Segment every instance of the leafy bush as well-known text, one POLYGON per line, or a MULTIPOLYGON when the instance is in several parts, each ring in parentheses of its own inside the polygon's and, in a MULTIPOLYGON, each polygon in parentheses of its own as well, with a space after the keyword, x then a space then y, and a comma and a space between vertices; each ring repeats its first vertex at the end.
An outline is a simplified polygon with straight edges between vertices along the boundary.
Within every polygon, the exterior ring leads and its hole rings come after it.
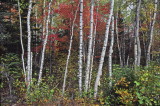
POLYGON ((3 97, 5 97, 15 95, 15 91, 14 87, 15 87, 14 83, 16 79, 18 79, 22 77, 22 72, 20 66, 21 62, 20 59, 17 54, 11 53, 7 53, 9 54, 3 54, 0 58, 1 58, 0 73, 0 79, 1 81, 0 88, 2 92, 3 97), (5 93, 6 92, 8 93, 5 93))
POLYGON ((54 90, 52 87, 52 90, 48 84, 46 84, 46 82, 41 83, 39 87, 36 83, 35 85, 34 82, 37 80, 33 79, 32 81, 33 81, 31 85, 30 89, 27 93, 27 94, 26 98, 28 103, 37 102, 48 102, 53 99, 54 90))
MULTIPOLYGON (((134 80, 135 85, 133 89, 138 100, 139 105, 140 104, 147 105, 158 105, 160 102, 160 67, 158 66, 152 66, 152 70, 143 70, 139 72, 137 72, 135 73, 137 78, 136 78, 135 82, 134 80)), ((148 68, 151 69, 151 67, 148 68)))
POLYGON ((116 96, 120 103, 127 105, 137 105, 135 104, 144 105, 158 105, 160 103, 159 99, 160 101, 160 76, 159 78, 160 72, 160 67, 158 66, 151 66, 144 68, 145 69, 138 71, 134 71, 127 79, 127 76, 123 76, 125 74, 120 73, 121 76, 122 74, 122 76, 119 80, 118 79, 114 85, 113 90, 114 88, 114 93, 112 95, 116 96), (134 79, 129 79, 132 77, 134 79))
POLYGON ((16 76, 16 78, 20 76, 21 74, 21 70, 20 65, 21 67, 21 61, 17 54, 12 53, 8 53, 8 54, 3 55, 0 57, 1 59, 1 64, 4 68, 5 69, 0 71, 5 71, 12 75, 13 77, 14 75, 14 79, 16 76))

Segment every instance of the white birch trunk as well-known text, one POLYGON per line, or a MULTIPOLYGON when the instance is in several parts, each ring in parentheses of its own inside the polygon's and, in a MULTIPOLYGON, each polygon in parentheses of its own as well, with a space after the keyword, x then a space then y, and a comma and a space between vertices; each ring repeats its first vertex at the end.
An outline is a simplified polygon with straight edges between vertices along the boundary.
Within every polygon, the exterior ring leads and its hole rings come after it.
POLYGON ((92 50, 91 61, 90 70, 89 75, 89 79, 88 90, 90 88, 92 76, 93 66, 94 59, 95 49, 95 44, 96 32, 97 26, 96 25, 98 24, 96 24, 94 30, 93 44, 92 50))
POLYGON ((135 43, 134 47, 135 59, 135 67, 140 66, 141 50, 139 36, 139 18, 140 10, 141 0, 137 0, 136 14, 136 23, 135 36, 135 43))
POLYGON ((80 31, 79 35, 80 33, 79 37, 79 41, 80 39, 79 44, 79 76, 78 74, 79 78, 79 92, 81 97, 82 91, 82 75, 83 61, 83 0, 80 0, 80 31))
POLYGON ((114 4, 114 0, 111 0, 110 12, 108 20, 106 25, 105 40, 104 41, 102 50, 101 55, 100 61, 98 69, 98 71, 95 83, 94 90, 94 96, 96 99, 98 90, 98 85, 100 82, 100 78, 102 74, 102 69, 105 55, 106 51, 106 49, 108 41, 109 27, 110 27, 111 19, 113 12, 114 4))
POLYGON ((26 80, 27 82, 26 76, 26 72, 24 58, 24 51, 23 40, 22 36, 23 38, 22 25, 21 17, 20 8, 20 4, 19 0, 18 1, 18 7, 19 17, 19 21, 20 27, 19 25, 20 29, 20 39, 22 52, 21 58, 23 67, 23 71, 25 79, 26 84, 27 83, 26 80))
MULTIPOLYGON (((91 63, 90 67, 91 67, 89 75, 89 87, 87 88, 90 88, 92 76, 93 66, 94 59, 95 47, 95 42, 96 36, 97 30, 96 32, 97 28, 97 22, 98 18, 97 20, 98 16, 96 16, 96 20, 94 30, 94 32, 93 37, 94 35, 93 40, 92 52, 91 59, 91 63)), ((98 14, 99 5, 99 3, 96 11, 97 11, 98 14)))
POLYGON ((39 85, 42 79, 42 74, 44 62, 44 59, 45 55, 44 57, 45 51, 45 50, 48 38, 49 32, 48 28, 49 24, 50 15, 51 7, 52 0, 49 2, 48 14, 46 22, 46 34, 43 45, 42 54, 40 68, 38 81, 38 85, 39 85))
POLYGON ((138 52, 137 47, 137 40, 135 35, 134 42, 134 63, 135 67, 137 67, 138 55, 137 50, 138 52))
POLYGON ((137 52, 138 56, 138 60, 137 63, 138 61, 137 65, 140 66, 141 60, 141 47, 140 42, 140 38, 138 37, 137 39, 138 43, 137 41, 138 47, 138 52, 137 50, 138 54, 137 52))
POLYGON ((147 53, 146 62, 147 67, 148 66, 150 62, 150 55, 151 49, 153 38, 153 31, 156 18, 157 10, 157 6, 158 2, 159 1, 155 0, 155 5, 154 9, 153 20, 152 18, 151 22, 152 20, 151 25, 150 31, 148 37, 149 35, 149 43, 147 49, 147 53))
MULTIPOLYGON (((67 60, 65 69, 65 73, 64 77, 63 86, 62 95, 64 95, 66 85, 66 81, 68 70, 68 66, 71 53, 72 46, 74 31, 75 23, 77 16, 78 8, 77 8, 73 22, 71 29, 71 35, 69 47, 68 52, 67 60)), ((79 8, 79 3, 78 6, 79 8)))
POLYGON ((91 0, 90 16, 90 29, 89 42, 88 49, 87 64, 86 68, 85 83, 85 92, 87 92, 88 91, 89 79, 90 68, 91 62, 92 46, 93 40, 93 30, 94 16, 93 18, 94 12, 94 0, 91 0))
POLYGON ((113 51, 114 37, 114 16, 112 16, 112 20, 111 33, 111 42, 109 50, 109 55, 108 62, 109 76, 109 81, 110 79, 109 83, 109 87, 111 90, 112 86, 112 55, 113 51))
POLYGON ((27 51, 27 88, 29 89, 31 81, 30 75, 31 71, 31 30, 30 26, 31 28, 30 23, 30 19, 32 7, 32 0, 30 0, 29 3, 28 11, 27 18, 27 24, 28 38, 27 51))

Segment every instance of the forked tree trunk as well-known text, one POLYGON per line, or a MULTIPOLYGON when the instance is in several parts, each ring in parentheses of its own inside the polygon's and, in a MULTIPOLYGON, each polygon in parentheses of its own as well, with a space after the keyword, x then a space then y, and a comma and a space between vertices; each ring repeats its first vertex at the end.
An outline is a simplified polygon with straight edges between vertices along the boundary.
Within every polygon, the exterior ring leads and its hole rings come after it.
MULTIPOLYGON (((72 45, 74 32, 75 22, 77 17, 77 13, 79 8, 78 8, 77 8, 74 19, 73 20, 73 21, 71 29, 71 35, 69 47, 68 52, 67 60, 65 70, 65 72, 63 84, 63 89, 62 87, 63 91, 62 89, 62 95, 64 95, 66 85, 66 81, 68 70, 68 66, 71 53, 72 45)), ((79 3, 78 6, 79 7, 79 3)))
POLYGON ((151 22, 152 20, 151 25, 148 37, 149 37, 149 41, 147 49, 147 53, 146 62, 147 67, 148 66, 150 62, 150 55, 151 49, 153 38, 153 33, 155 21, 156 20, 157 8, 158 1, 156 0, 155 1, 155 5, 154 9, 153 20, 152 18, 151 22))
POLYGON ((30 74, 32 73, 31 70, 32 70, 31 67, 31 30, 30 26, 31 28, 30 21, 32 6, 32 0, 30 0, 29 3, 28 11, 27 18, 27 24, 28 38, 27 51, 27 89, 29 89, 31 82, 30 74))
POLYGON ((87 63, 86 68, 85 83, 85 92, 89 91, 88 90, 89 82, 89 76, 90 70, 91 60, 92 50, 93 36, 93 30, 94 16, 93 18, 94 14, 94 0, 91 0, 90 16, 90 32, 89 39, 88 50, 87 63))
POLYGON ((83 61, 83 0, 80 0, 80 24, 79 28, 80 26, 79 39, 79 64, 78 62, 79 66, 79 75, 78 73, 79 79, 79 92, 81 97, 82 91, 82 75, 83 61))
POLYGON ((41 60, 40 69, 39 73, 38 84, 39 85, 42 79, 42 74, 44 62, 44 55, 45 57, 44 53, 45 55, 45 50, 48 38, 49 32, 49 28, 48 30, 49 25, 49 21, 50 17, 51 6, 52 0, 49 2, 48 14, 46 22, 46 34, 45 39, 43 43, 43 46, 41 60))
MULTIPOLYGON (((89 77, 89 87, 87 88, 90 88, 92 76, 93 66, 94 59, 95 49, 95 43, 97 31, 97 22, 98 18, 97 20, 98 16, 96 16, 96 19, 94 28, 93 41, 92 51, 91 60, 90 70, 89 77)), ((96 10, 98 14, 99 7, 99 4, 98 5, 98 6, 96 10)), ((98 0, 96 1, 99 3, 98 1, 98 0)))
POLYGON ((109 77, 109 81, 110 79, 109 83, 109 87, 111 90, 112 86, 112 55, 113 51, 114 37, 114 16, 112 16, 112 20, 111 33, 111 42, 109 50, 109 54, 108 63, 109 77))
POLYGON ((100 82, 100 78, 102 74, 102 69, 105 55, 106 51, 106 48, 108 43, 108 39, 109 29, 111 21, 111 19, 113 12, 114 4, 114 0, 111 0, 110 11, 109 17, 107 21, 106 27, 105 38, 103 45, 102 51, 101 54, 100 63, 99 64, 98 71, 95 83, 94 90, 94 96, 96 99, 98 90, 98 85, 100 82))
POLYGON ((23 39, 22 25, 21 16, 20 8, 20 4, 19 0, 18 1, 18 7, 19 17, 20 31, 20 39, 22 52, 21 58, 23 67, 23 71, 25 79, 26 84, 27 83, 26 80, 27 82, 26 76, 26 72, 24 58, 24 52, 23 39))

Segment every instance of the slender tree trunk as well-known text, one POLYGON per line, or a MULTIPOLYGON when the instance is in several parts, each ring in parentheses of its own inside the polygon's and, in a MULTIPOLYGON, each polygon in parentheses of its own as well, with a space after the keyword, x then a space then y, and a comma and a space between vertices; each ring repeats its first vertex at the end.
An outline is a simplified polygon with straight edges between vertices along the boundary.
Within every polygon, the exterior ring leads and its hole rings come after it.
POLYGON ((90 31, 89 42, 88 49, 87 64, 86 68, 85 83, 85 92, 87 92, 88 91, 89 79, 90 68, 91 62, 92 46, 93 40, 93 30, 94 16, 93 18, 94 10, 94 0, 91 0, 90 16, 90 31))
POLYGON ((42 79, 42 74, 44 62, 44 58, 45 50, 48 38, 49 32, 48 28, 49 24, 50 15, 51 7, 52 0, 49 2, 48 17, 47 15, 46 26, 46 34, 45 39, 43 45, 42 54, 40 68, 38 81, 38 85, 39 85, 42 79))
POLYGON ((128 28, 127 33, 127 40, 128 44, 127 42, 128 45, 125 46, 129 46, 128 47, 126 51, 126 58, 127 56, 126 61, 126 66, 130 65, 129 64, 130 54, 131 43, 130 38, 130 33, 129 35, 130 31, 130 26, 127 26, 127 30, 128 28))
POLYGON ((42 33, 42 38, 46 37, 45 36, 46 31, 45 33, 46 29, 45 31, 46 27, 46 18, 45 11, 46 13, 45 6, 46 8, 45 4, 46 6, 46 0, 44 0, 43 3, 43 23, 42 28, 43 26, 42 33))
MULTIPOLYGON (((75 23, 77 16, 78 8, 77 8, 74 19, 72 24, 71 31, 71 35, 69 47, 68 52, 67 60, 65 69, 65 73, 64 77, 63 86, 62 95, 64 95, 66 85, 66 81, 68 70, 68 66, 71 53, 72 46, 74 31, 75 23)), ((79 8, 79 3, 78 6, 79 8)))
POLYGON ((82 49, 83 57, 83 64, 87 63, 86 62, 86 43, 87 42, 83 41, 82 49))
POLYGON ((137 40, 138 46, 138 52, 137 50, 138 54, 138 64, 137 62, 138 66, 140 66, 141 60, 141 47, 140 42, 140 38, 138 36, 137 40))
POLYGON ((94 90, 94 97, 98 96, 97 95, 98 89, 98 85, 100 81, 100 78, 102 74, 102 69, 105 55, 106 51, 106 49, 108 41, 109 27, 110 27, 111 19, 113 12, 114 4, 114 0, 111 0, 110 12, 108 20, 106 25, 105 40, 104 41, 102 50, 101 55, 100 61, 98 69, 98 71, 95 83, 94 90))
POLYGON ((137 40, 135 35, 134 42, 134 64, 136 68, 137 66, 138 57, 137 50, 137 40))
POLYGON ((155 1, 155 5, 154 9, 153 20, 152 18, 151 22, 152 20, 151 25, 148 37, 149 37, 149 41, 147 49, 147 53, 146 62, 147 67, 148 66, 150 62, 150 55, 151 49, 153 38, 153 33, 155 21, 156 20, 157 8, 158 1, 156 0, 155 1))
MULTIPOLYGON (((96 16, 95 27, 94 28, 93 41, 92 52, 91 59, 91 63, 90 67, 91 67, 89 75, 89 87, 87 88, 90 88, 92 76, 93 66, 94 59, 95 49, 95 43, 97 30, 97 22, 98 18, 97 20, 98 16, 96 16)), ((98 14, 99 5, 99 3, 98 6, 96 10, 98 14)), ((98 2, 98 0, 96 1, 98 2)))
POLYGON ((32 83, 32 69, 33 57, 33 52, 31 52, 31 58, 30 56, 31 64, 31 71, 29 77, 30 75, 30 79, 32 83))
POLYGON ((22 25, 21 17, 20 8, 20 4, 19 0, 18 1, 18 5, 19 17, 20 31, 20 39, 22 52, 21 58, 22 60, 23 70, 25 79, 25 83, 27 81, 26 76, 26 72, 24 58, 24 51, 23 40, 22 36, 23 38, 22 25))
POLYGON ((30 0, 29 3, 28 11, 27 18, 27 24, 28 38, 27 51, 27 88, 29 89, 31 82, 30 74, 32 73, 31 70, 32 70, 31 67, 31 30, 30 26, 31 28, 30 24, 30 20, 32 7, 32 0, 30 0))
POLYGON ((83 0, 80 0, 80 30, 79 41, 80 39, 79 44, 79 91, 81 97, 82 91, 82 75, 83 61, 83 0))
POLYGON ((137 0, 136 14, 136 25, 135 34, 135 38, 134 51, 135 55, 134 53, 135 57, 135 67, 140 66, 141 52, 140 42, 139 35, 139 18, 140 10, 141 0, 137 0))
POLYGON ((117 10, 116 17, 116 21, 115 26, 116 24, 115 28, 117 40, 117 44, 119 56, 120 62, 120 66, 123 67, 122 55, 120 47, 119 40, 118 27, 118 20, 117 22, 118 18, 118 12, 117 10))
POLYGON ((113 51, 114 37, 114 16, 112 16, 112 20, 111 33, 111 42, 109 52, 108 64, 109 74, 109 79, 110 79, 109 83, 109 87, 111 90, 112 86, 112 55, 113 51))

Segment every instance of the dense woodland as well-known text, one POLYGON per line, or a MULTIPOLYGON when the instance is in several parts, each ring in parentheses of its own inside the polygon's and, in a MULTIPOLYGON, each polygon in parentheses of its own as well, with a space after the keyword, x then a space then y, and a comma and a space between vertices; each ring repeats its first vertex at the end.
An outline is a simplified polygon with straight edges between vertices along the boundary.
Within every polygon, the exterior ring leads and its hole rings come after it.
POLYGON ((1 105, 7 106, 14 104, 14 106, 30 105, 59 106, 117 106, 121 105, 132 106, 156 106, 160 105, 160 0, 0 0, 0 75, 1 105))

